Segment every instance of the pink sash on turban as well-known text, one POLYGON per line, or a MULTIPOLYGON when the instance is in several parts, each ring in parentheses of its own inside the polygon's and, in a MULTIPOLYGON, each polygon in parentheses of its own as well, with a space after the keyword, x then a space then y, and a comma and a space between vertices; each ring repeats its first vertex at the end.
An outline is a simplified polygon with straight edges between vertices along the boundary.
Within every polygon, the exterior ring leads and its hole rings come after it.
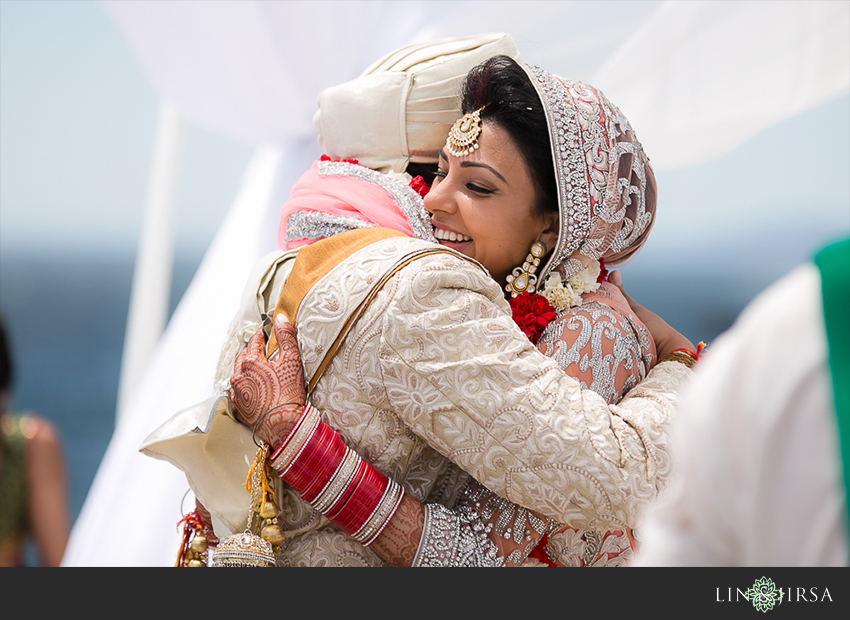
POLYGON ((281 207, 278 240, 280 249, 293 249, 340 232, 370 226, 389 228, 410 236, 436 242, 427 212, 418 193, 403 181, 353 163, 323 160, 317 162, 293 185, 289 200, 281 207))

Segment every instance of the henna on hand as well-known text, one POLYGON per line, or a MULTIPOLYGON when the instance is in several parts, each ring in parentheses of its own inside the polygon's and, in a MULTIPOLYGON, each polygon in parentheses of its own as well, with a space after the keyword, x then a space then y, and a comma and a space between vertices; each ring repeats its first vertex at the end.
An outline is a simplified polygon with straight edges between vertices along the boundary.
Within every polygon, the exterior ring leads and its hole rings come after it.
POLYGON ((398 567, 409 567, 413 562, 421 538, 424 525, 424 506, 419 502, 406 493, 398 509, 381 533, 372 544, 371 548, 389 564, 398 567))
POLYGON ((279 350, 277 359, 270 361, 265 357, 266 339, 262 328, 253 335, 242 352, 237 357, 231 383, 230 397, 234 406, 237 419, 252 428, 257 424, 256 435, 274 447, 283 441, 297 420, 306 402, 306 392, 300 354, 298 348, 295 329, 281 313, 275 321, 274 328, 279 350))

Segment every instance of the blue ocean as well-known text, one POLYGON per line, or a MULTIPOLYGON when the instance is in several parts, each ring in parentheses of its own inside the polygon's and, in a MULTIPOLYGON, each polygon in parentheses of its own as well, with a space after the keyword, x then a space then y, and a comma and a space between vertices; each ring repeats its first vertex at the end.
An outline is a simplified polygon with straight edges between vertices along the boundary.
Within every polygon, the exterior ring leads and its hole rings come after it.
MULTIPOLYGON (((0 303, 13 349, 16 377, 13 389, 13 410, 32 410, 52 420, 61 431, 69 473, 71 513, 76 520, 113 432, 120 367, 134 264, 133 253, 79 253, 53 256, 6 248, 0 254, 0 303)), ((678 251, 650 246, 631 264, 622 269, 627 292, 695 342, 710 342, 732 324, 746 303, 765 287, 801 262, 834 236, 823 230, 788 230, 786 240, 771 245, 773 251, 753 252, 746 263, 731 260, 731 253, 718 247, 710 250, 696 246, 678 251)), ((179 253, 175 258, 171 297, 172 312, 202 260, 202 253, 179 253)))
MULTIPOLYGON (((21 251, 11 253, 4 251, 0 256, 0 303, 12 349, 14 374, 12 410, 36 412, 53 421, 61 432, 69 473, 71 516, 77 518, 114 428, 120 368, 135 258, 133 254, 75 254, 67 256, 49 256, 21 251)), ((191 280, 203 256, 185 254, 175 258, 171 297, 171 312, 191 280)))

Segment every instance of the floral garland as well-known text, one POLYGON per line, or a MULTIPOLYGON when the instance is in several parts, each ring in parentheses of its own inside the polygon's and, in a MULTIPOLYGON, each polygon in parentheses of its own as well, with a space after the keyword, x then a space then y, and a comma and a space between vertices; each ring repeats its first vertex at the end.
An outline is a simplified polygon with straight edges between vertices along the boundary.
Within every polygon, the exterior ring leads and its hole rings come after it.
POLYGON ((582 294, 596 291, 607 278, 607 271, 602 260, 592 263, 583 270, 563 281, 557 272, 551 274, 547 279, 541 294, 524 292, 509 300, 513 319, 534 345, 536 344, 546 327, 558 314, 583 303, 582 294))
POLYGON ((409 186, 415 191, 423 198, 426 196, 430 189, 424 180, 422 176, 416 176, 410 181, 409 186))
POLYGON ((583 293, 596 292, 607 273, 603 274, 603 267, 600 261, 592 263, 577 273, 564 280, 560 276, 557 272, 553 272, 547 279, 541 294, 550 302, 557 312, 562 312, 572 307, 581 305, 583 301, 582 297, 583 293))
POLYGON ((530 293, 526 291, 510 299, 509 303, 512 309, 512 318, 532 343, 536 344, 546 327, 557 315, 555 310, 546 298, 536 293, 530 293))

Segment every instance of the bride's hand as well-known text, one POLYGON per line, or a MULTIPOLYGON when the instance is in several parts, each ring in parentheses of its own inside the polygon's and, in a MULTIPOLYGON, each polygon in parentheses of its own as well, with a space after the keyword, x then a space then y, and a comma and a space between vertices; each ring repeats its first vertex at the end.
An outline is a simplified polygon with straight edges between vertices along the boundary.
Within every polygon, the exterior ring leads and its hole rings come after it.
POLYGON ((669 325, 656 314, 636 302, 625 292, 620 271, 612 271, 608 277, 608 281, 619 288, 634 312, 649 330, 655 341, 657 353, 660 357, 676 349, 683 348, 696 352, 696 347, 685 337, 669 325))
POLYGON ((237 419, 252 428, 265 413, 269 412, 256 427, 256 435, 274 448, 283 441, 298 419, 306 402, 306 397, 301 360, 298 348, 295 329, 281 313, 274 323, 274 329, 279 348, 278 358, 272 362, 265 358, 266 339, 262 329, 257 331, 236 359, 234 373, 231 379, 230 397, 234 405, 237 419))

